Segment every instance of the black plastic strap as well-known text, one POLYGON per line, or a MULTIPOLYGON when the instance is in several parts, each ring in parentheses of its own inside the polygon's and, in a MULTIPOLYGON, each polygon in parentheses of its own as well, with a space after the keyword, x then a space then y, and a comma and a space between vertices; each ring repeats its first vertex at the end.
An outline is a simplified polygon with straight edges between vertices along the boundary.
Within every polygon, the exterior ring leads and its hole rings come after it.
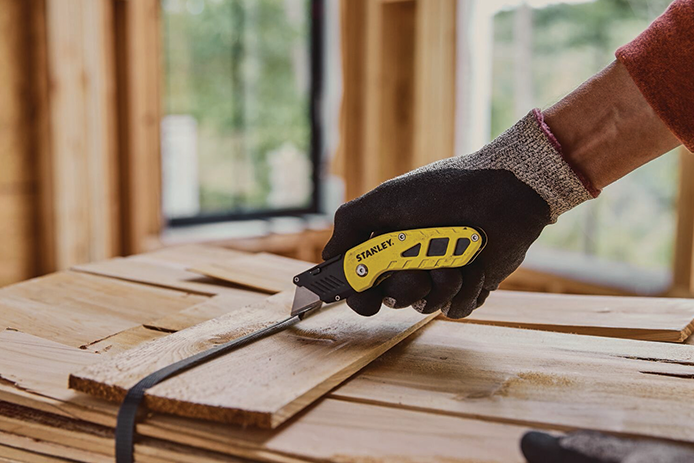
POLYGON ((115 450, 117 463, 132 463, 134 459, 134 440, 135 428, 139 406, 144 397, 146 390, 163 381, 230 351, 282 330, 299 322, 303 317, 297 315, 286 319, 275 324, 186 358, 158 370, 147 376, 129 389, 119 409, 115 433, 115 450))

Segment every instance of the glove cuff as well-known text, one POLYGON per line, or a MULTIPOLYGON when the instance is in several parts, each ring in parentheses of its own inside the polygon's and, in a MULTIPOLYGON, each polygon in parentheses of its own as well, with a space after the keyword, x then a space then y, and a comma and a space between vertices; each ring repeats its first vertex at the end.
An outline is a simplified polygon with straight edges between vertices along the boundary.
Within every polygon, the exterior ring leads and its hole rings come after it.
POLYGON ((537 192, 548 203, 550 210, 550 222, 554 223, 561 214, 584 202, 600 194, 568 164, 562 155, 560 146, 544 122, 539 110, 533 110, 521 120, 479 151, 470 155, 460 158, 461 167, 469 169, 501 169, 510 171, 520 180, 537 192))

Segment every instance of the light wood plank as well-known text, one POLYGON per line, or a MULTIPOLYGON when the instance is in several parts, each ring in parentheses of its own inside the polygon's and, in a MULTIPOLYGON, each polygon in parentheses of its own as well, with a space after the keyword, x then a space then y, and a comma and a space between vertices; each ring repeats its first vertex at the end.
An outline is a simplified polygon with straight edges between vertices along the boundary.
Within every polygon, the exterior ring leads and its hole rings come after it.
POLYGON ((267 295, 258 296, 257 292, 246 289, 242 289, 237 286, 214 279, 186 270, 180 264, 163 262, 147 255, 124 258, 120 258, 72 267, 75 271, 105 276, 113 278, 183 291, 206 296, 224 295, 240 297, 245 296, 251 298, 255 296, 266 297, 267 295))
POLYGON ((236 297, 223 295, 213 297, 202 303, 176 313, 146 323, 146 327, 157 330, 172 332, 179 331, 228 313, 237 311, 249 305, 258 303, 267 299, 268 295, 263 295, 259 298, 253 296, 252 298, 236 297))
POLYGON ((150 252, 138 255, 139 260, 145 261, 154 261, 161 264, 166 264, 184 270, 192 266, 211 263, 223 263, 231 260, 249 255, 249 253, 241 250, 230 249, 218 246, 195 244, 189 244, 187 245, 182 245, 167 247, 150 252))
MULTIPOLYGON (((522 462, 517 441, 526 429, 520 426, 482 422, 475 420, 330 399, 325 399, 299 416, 290 424, 273 431, 236 427, 215 423, 154 414, 138 426, 138 434, 266 461, 289 462, 310 460, 327 461, 354 461, 463 462, 474 461, 497 462, 522 462)), ((115 425, 117 405, 66 389, 63 380, 68 374, 71 365, 91 360, 96 355, 74 348, 69 348, 21 333, 0 333, 0 378, 9 373, 15 378, 21 378, 20 386, 42 394, 36 395, 0 383, 0 400, 13 400, 37 410, 52 413, 65 412, 65 417, 87 421, 111 427, 115 425), (40 379, 42 366, 53 361, 55 349, 60 356, 73 355, 69 361, 54 362, 63 373, 49 375, 50 380, 40 379), (10 352, 15 361, 8 362, 10 352)))
MULTIPOLYGON (((343 304, 336 304, 304 320, 300 324, 175 377, 150 389, 145 398, 146 405, 153 410, 220 421, 274 428, 298 412, 429 321, 433 316, 425 317, 413 311, 382 310, 376 317, 364 318, 351 311, 343 304)), ((109 360, 73 373, 69 379, 72 388, 111 400, 121 401, 127 390, 146 375, 180 359, 274 323, 288 315, 293 297, 293 291, 274 295, 263 303, 247 307, 147 344, 109 360)))
POLYGON ((276 293, 295 289, 292 277, 314 266, 314 264, 298 260, 267 253, 259 253, 233 259, 225 262, 216 262, 193 266, 189 270, 193 272, 245 286, 258 290, 276 293))
POLYGON ((99 463, 108 463, 113 460, 108 457, 92 452, 50 442, 42 441, 13 433, 0 432, 0 458, 5 457, 11 459, 8 461, 29 461, 33 462, 50 461, 81 461, 99 463))
MULTIPOLYGON (((100 354, 104 357, 111 357, 131 349, 147 342, 167 336, 170 332, 163 331, 152 328, 145 327, 140 325, 120 332, 83 347, 87 351, 100 354)), ((185 313, 187 309, 179 313, 185 313)))
POLYGON ((160 90, 161 64, 159 36, 161 32, 160 23, 160 2, 156 0, 115 1, 116 65, 118 88, 118 115, 119 143, 123 160, 121 180, 122 196, 121 202, 124 214, 124 250, 129 254, 146 251, 149 241, 158 237, 162 225, 161 196, 160 118, 161 108, 160 90))
POLYGON ((563 429, 592 429, 608 432, 673 439, 694 442, 694 429, 691 425, 692 413, 686 404, 694 392, 694 346, 572 335, 498 327, 435 321, 430 327, 399 346, 332 394, 337 397, 371 403, 387 403, 400 407, 438 412, 443 414, 530 426, 543 425, 563 429))
POLYGON ((52 232, 47 238, 55 241, 46 247, 56 253, 51 260, 52 271, 67 268, 75 264, 111 257, 121 251, 117 219, 119 210, 117 172, 116 118, 112 2, 107 0, 64 0, 63 2, 46 2, 47 70, 50 84, 49 103, 50 140, 42 159, 41 199, 44 225, 52 232))
POLYGON ((21 283, 0 290, 0 308, 3 314, 0 328, 13 328, 51 340, 75 347, 84 346, 119 332, 182 310, 203 302, 206 298, 177 291, 149 287, 102 277, 73 272, 61 272, 21 283))
POLYGON ((0 28, 3 34, 0 44, 0 101, 0 174, 0 286, 35 276, 38 270, 36 264, 40 255, 35 244, 40 235, 35 222, 37 173, 35 167, 35 149, 41 138, 35 130, 43 113, 39 109, 42 100, 38 94, 38 82, 42 76, 35 63, 37 56, 31 53, 35 44, 40 7, 28 1, 1 0, 0 5, 0 28))
POLYGON ((486 303, 467 318, 455 321, 573 333, 579 334, 658 341, 683 342, 689 337, 694 326, 694 301, 690 299, 563 295, 508 291, 495 291, 489 297, 486 303))
MULTIPOLYGON (((579 334, 659 341, 682 342, 689 337, 694 326, 694 301, 690 299, 564 295, 500 290, 492 293, 486 303, 469 317, 455 321, 574 333, 579 334)), ((251 281, 257 289, 272 291, 276 282, 288 282, 287 287, 292 288, 291 280, 297 269, 281 266, 272 267, 261 262, 254 263, 252 255, 243 260, 243 268, 238 267, 240 261, 236 259, 220 264, 215 264, 217 270, 210 270, 215 276, 231 283, 241 284, 251 281), (267 275, 267 284, 256 275, 267 275), (244 275, 244 268, 248 269, 251 276, 244 275)), ((269 256, 264 258, 269 262, 273 260, 269 256)), ((183 316, 179 319, 185 323, 183 316)))

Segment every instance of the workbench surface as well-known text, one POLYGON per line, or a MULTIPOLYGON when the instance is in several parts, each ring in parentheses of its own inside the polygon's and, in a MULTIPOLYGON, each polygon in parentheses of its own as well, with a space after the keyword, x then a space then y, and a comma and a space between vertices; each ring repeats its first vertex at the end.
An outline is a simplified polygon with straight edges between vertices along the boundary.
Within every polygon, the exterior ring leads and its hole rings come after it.
MULTIPOLYGON (((456 323, 438 317, 277 429, 267 431, 150 412, 138 427, 137 461, 281 461, 394 462, 435 461, 523 462, 518 440, 529 429, 560 431, 589 428, 620 435, 668 438, 694 444, 691 398, 694 394, 694 345, 643 341, 660 333, 678 341, 690 334, 690 322, 673 329, 644 310, 651 305, 679 322, 694 305, 681 299, 678 303, 550 295, 553 306, 561 306, 563 299, 575 314, 584 305, 587 313, 605 313, 608 302, 641 328, 620 329, 620 315, 610 314, 610 326, 598 326, 601 337, 516 328, 501 315, 472 323, 456 323)), ((249 269, 253 255, 206 246, 185 246, 76 268, 0 289, 0 417, 0 459, 42 461, 111 461, 113 457, 113 429, 118 405, 67 389, 67 377, 77 369, 271 296, 250 282, 245 288, 192 273, 189 268, 242 260, 249 269)), ((534 327, 583 332, 591 323, 568 321, 567 314, 548 312, 545 320, 540 313, 534 327)), ((500 293, 496 303, 491 295, 489 305, 511 313, 514 303, 528 311, 533 300, 519 293, 500 293)), ((286 288, 265 260, 263 264, 276 291, 286 288)))

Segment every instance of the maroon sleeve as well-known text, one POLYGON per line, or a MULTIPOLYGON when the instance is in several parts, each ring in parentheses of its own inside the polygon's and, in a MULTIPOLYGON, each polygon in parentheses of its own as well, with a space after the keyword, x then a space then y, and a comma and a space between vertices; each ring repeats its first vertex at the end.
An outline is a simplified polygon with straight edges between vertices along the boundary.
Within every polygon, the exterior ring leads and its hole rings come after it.
POLYGON ((658 18, 642 33, 633 41, 617 50, 616 57, 626 68, 646 100, 673 133, 690 151, 694 151, 694 0, 675 0, 666 12, 658 18))

